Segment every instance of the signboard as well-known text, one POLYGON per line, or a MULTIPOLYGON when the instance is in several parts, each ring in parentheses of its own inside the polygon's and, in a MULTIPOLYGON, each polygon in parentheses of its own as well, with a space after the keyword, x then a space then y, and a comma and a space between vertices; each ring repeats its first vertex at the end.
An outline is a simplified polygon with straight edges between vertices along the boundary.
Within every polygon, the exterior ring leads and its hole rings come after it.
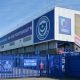
POLYGON ((12 72, 13 70, 13 61, 11 60, 0 60, 0 71, 1 73, 12 72))
POLYGON ((30 22, 17 29, 6 35, 1 38, 0 39, 0 45, 4 45, 5 44, 19 39, 24 37, 32 35, 32 22, 30 22))
POLYGON ((34 20, 34 43, 36 43, 48 40, 53 39, 54 39, 54 13, 55 12, 51 11, 38 18, 34 20))
POLYGON ((37 65, 37 59, 24 59, 24 67, 36 67, 37 65))
POLYGON ((59 17, 59 33, 62 34, 71 35, 71 19, 69 18, 64 17, 60 16, 59 17))

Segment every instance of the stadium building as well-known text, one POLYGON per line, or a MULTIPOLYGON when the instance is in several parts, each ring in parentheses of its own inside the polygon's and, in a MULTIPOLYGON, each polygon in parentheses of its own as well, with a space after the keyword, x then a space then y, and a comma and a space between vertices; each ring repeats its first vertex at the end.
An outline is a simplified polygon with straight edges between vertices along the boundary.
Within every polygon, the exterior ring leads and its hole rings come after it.
MULTIPOLYGON (((38 55, 55 54, 53 55, 60 54, 64 54, 62 53, 67 52, 80 51, 80 33, 79 29, 80 29, 79 25, 80 23, 79 24, 80 18, 79 20, 80 14, 80 12, 78 11, 76 11, 68 9, 57 7, 55 7, 55 8, 49 11, 48 11, 42 15, 39 16, 31 21, 26 22, 20 25, 20 27, 13 31, 0 38, 0 52, 2 55, 13 54, 17 54, 21 56, 18 57, 22 56, 23 55, 27 55, 28 57, 34 55, 38 55), (21 53, 21 55, 19 54, 21 53)), ((26 63, 32 62, 28 60, 25 64, 24 66, 30 65, 29 66, 31 65, 26 63)), ((35 65, 37 64, 34 64, 31 66, 35 65)), ((6 58, 5 60, 7 60, 6 58)), ((3 71, 4 73, 4 70, 3 71)))

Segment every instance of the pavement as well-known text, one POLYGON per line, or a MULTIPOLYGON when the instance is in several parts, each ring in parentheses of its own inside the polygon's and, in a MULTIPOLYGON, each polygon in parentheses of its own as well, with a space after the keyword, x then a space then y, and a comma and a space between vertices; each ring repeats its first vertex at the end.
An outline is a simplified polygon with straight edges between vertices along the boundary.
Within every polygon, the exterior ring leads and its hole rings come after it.
POLYGON ((15 78, 17 79, 0 79, 1 80, 59 80, 59 79, 47 78, 19 78, 21 79, 17 78, 19 79, 15 78))
POLYGON ((48 78, 16 78, 12 79, 0 79, 1 80, 80 80, 80 77, 79 79, 75 78, 66 78, 60 79, 48 78))

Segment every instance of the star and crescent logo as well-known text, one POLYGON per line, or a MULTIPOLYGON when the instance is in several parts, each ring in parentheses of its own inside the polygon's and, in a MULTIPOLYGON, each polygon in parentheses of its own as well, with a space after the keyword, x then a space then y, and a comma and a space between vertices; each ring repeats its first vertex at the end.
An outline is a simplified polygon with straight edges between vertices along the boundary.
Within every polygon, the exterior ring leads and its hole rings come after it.
POLYGON ((43 40, 46 39, 47 35, 48 36, 50 29, 50 21, 48 17, 44 16, 42 16, 38 21, 36 29, 36 33, 37 37, 39 40, 43 40))

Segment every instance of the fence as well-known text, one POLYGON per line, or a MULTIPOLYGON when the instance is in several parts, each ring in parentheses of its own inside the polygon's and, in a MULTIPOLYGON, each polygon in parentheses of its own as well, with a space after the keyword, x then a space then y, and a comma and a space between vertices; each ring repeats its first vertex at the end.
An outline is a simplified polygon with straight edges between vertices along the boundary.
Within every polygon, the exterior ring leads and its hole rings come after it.
POLYGON ((22 77, 20 78, 25 77, 34 77, 47 76, 45 77, 52 76, 50 77, 55 76, 61 76, 62 72, 62 56, 60 55, 37 55, 33 56, 35 55, 20 54, 0 54, 0 78, 18 78, 22 77), (41 72, 40 65, 42 62, 43 64, 43 69, 41 72))

